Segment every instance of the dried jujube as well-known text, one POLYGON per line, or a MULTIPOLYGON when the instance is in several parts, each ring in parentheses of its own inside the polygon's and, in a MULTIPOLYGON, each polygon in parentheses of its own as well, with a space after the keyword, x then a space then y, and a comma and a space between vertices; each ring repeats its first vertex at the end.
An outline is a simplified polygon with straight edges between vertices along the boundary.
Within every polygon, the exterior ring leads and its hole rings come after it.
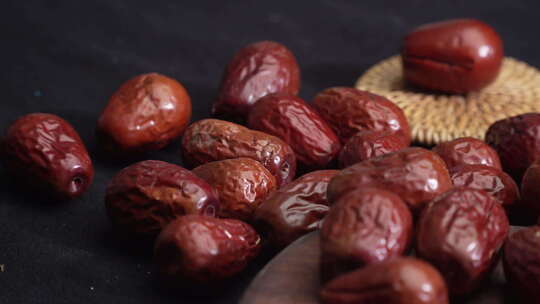
POLYGON ((277 187, 276 180, 262 164, 250 158, 237 158, 207 163, 192 170, 192 172, 210 184, 218 193, 220 201, 220 210, 218 216, 226 218, 234 218, 250 222, 253 220, 254 213, 257 208, 268 195, 277 187))
POLYGON ((326 122, 332 127, 344 145, 351 136, 362 131, 387 131, 394 132, 402 136, 405 144, 409 146, 411 139, 411 131, 406 117, 402 109, 386 98, 369 92, 347 87, 332 87, 324 90, 316 95, 312 104, 326 122))
POLYGON ((376 186, 395 193, 405 201, 414 213, 418 213, 427 203, 438 195, 450 189, 452 185, 450 177, 444 161, 434 152, 419 147, 410 147, 361 162, 344 169, 337 174, 331 181, 328 187, 328 197, 330 201, 334 201, 351 190, 366 186, 376 186))
POLYGON ((70 199, 81 195, 92 183, 94 175, 94 168, 85 146, 75 129, 65 120, 53 114, 41 113, 31 113, 19 118, 9 126, 2 143, 2 160, 9 172, 23 184, 32 188, 38 189, 59 199, 70 199))
POLYGON ((255 226, 268 241, 276 248, 282 248, 288 245, 301 236, 319 228, 322 221, 328 212, 330 203, 327 198, 327 187, 330 180, 338 171, 336 170, 320 170, 308 173, 302 176, 290 183, 271 193, 261 204, 255 212, 255 226))
POLYGON ((443 279, 437 270, 424 261, 412 258, 396 258, 391 260, 379 263, 375 263, 338 277, 326 284, 320 292, 320 297, 323 304, 445 304, 449 303, 447 288, 443 279))
POLYGON ((288 143, 295 152, 298 161, 308 168, 325 168, 335 157, 341 148, 340 142, 333 130, 329 126, 314 109, 297 96, 284 94, 271 94, 260 99, 253 107, 248 117, 248 126, 253 129, 261 131, 278 137, 288 143))
POLYGON ((490 273, 498 259, 498 252, 505 240, 509 231, 509 222, 502 206, 494 197, 481 190, 462 187, 456 187, 433 200, 423 211, 417 226, 416 252, 419 257, 429 262, 439 270, 445 279, 449 289, 452 294, 460 295, 473 291, 490 273))
POLYGON ((172 222, 161 232, 156 241, 154 252, 154 262, 162 279, 170 283, 177 288, 191 283, 210 283, 219 282, 231 277, 242 271, 259 252, 260 248, 260 237, 251 226, 241 221, 233 219, 221 219, 199 215, 186 215, 172 222))
POLYGON ((115 228, 127 237, 151 239, 157 235, 168 223, 181 216, 188 214, 199 214, 213 216, 219 211, 219 202, 217 193, 209 184, 188 170, 176 165, 161 161, 153 160, 146 160, 126 167, 113 177, 106 190, 105 203, 108 214, 115 228))
POLYGON ((300 69, 292 52, 282 44, 272 41, 262 41, 250 44, 238 51, 226 67, 219 89, 219 93, 212 109, 213 115, 224 116, 237 120, 244 120, 254 104, 262 97, 274 93, 298 94, 300 86, 300 69))
POLYGON ((344 195, 332 206, 323 223, 321 230, 321 268, 323 280, 327 280, 343 273, 368 264, 380 262, 402 255, 409 247, 412 236, 413 223, 411 214, 407 206, 399 196, 386 190, 372 187, 363 187, 344 195))
POLYGON ((132 154, 161 149, 182 133, 188 124, 192 114, 191 99, 184 87, 174 79, 155 73, 150 73, 137 76, 127 81, 112 95, 98 120, 97 133, 99 142, 107 153, 115 156, 132 154))
POLYGON ((193 167, 214 161, 244 157, 251 158, 258 161, 266 167, 276 178, 279 186, 286 184, 294 178, 296 171, 296 160, 295 153, 289 145, 277 137, 261 132, 249 129, 240 125, 226 121, 214 119, 204 119, 194 123, 187 128, 182 139, 182 149, 183 161, 188 165, 193 167))

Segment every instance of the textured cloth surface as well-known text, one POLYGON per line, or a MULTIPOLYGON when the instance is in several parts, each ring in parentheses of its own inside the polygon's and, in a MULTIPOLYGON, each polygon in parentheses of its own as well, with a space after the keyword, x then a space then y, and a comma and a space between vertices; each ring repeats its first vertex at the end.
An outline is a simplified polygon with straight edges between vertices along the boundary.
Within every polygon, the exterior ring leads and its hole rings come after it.
MULTIPOLYGON (((98 115, 112 93, 122 82, 139 73, 155 71, 176 78, 185 85, 193 100, 195 120, 207 117, 225 65, 236 50, 248 43, 260 40, 276 40, 288 46, 296 55, 302 70, 302 97, 309 101, 319 91, 327 87, 340 85, 353 86, 357 78, 371 65, 398 52, 403 35, 413 27, 428 22, 457 17, 473 17, 481 19, 494 26, 503 38, 507 55, 523 60, 536 67, 540 66, 540 44, 537 40, 539 1, 444 1, 422 0, 398 1, 371 0, 355 1, 336 0, 320 1, 160 1, 100 0, 84 1, 62 0, 3 0, 0 12, 0 30, 2 41, 0 52, 1 81, 0 126, 2 132, 13 119, 28 112, 49 112, 62 116, 78 130, 93 156, 96 172, 94 183, 88 192, 80 198, 64 204, 54 204, 44 196, 14 185, 4 171, 0 172, 0 266, 0 303, 236 303, 254 275, 262 268, 266 259, 260 259, 241 276, 230 280, 222 290, 207 287, 205 298, 189 296, 184 292, 174 293, 161 289, 154 279, 150 253, 117 244, 105 213, 103 200, 106 184, 114 174, 129 163, 111 163, 96 159, 96 143, 93 135, 98 115)), ((181 164, 178 140, 171 146, 147 157, 181 164)))

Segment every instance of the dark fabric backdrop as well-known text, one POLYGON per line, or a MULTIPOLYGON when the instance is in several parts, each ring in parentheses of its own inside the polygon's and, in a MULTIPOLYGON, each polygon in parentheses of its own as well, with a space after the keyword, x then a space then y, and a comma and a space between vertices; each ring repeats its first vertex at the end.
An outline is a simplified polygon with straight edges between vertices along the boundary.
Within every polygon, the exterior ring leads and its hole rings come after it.
MULTIPOLYGON (((154 71, 176 78, 186 86, 193 100, 195 121, 207 116, 224 67, 235 51, 250 42, 269 39, 284 43, 295 53, 302 70, 302 97, 309 101, 317 91, 334 85, 352 85, 358 76, 371 65, 398 52, 402 36, 409 30, 422 23, 457 17, 475 17, 492 24, 503 37, 507 54, 540 66, 539 3, 535 1, 444 1, 422 0, 396 1, 202 1, 122 1, 100 0, 89 1, 55 0, 34 1, 2 0, 0 11, 0 127, 2 131, 16 117, 29 112, 50 112, 64 117, 78 130, 93 156, 96 150, 93 134, 97 118, 112 92, 124 81, 137 74, 154 71)), ((96 173, 94 184, 83 197, 64 204, 52 204, 44 196, 14 185, 4 172, 0 173, 0 264, 4 265, 0 277, 0 303, 236 303, 252 278, 266 261, 262 258, 240 277, 231 280, 224 290, 208 288, 204 299, 163 291, 155 282, 149 256, 144 250, 118 245, 111 235, 103 204, 104 190, 109 179, 128 163, 108 163, 94 158, 96 173)), ((166 149, 147 156, 181 164, 177 142, 166 149)))

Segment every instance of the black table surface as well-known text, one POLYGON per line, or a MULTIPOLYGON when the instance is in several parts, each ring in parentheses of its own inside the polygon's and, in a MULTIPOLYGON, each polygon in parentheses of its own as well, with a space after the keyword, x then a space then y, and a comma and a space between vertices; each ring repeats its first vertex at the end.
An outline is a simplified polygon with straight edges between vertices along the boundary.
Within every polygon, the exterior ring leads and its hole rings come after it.
MULTIPOLYGON (((207 117, 225 65, 237 49, 251 42, 262 40, 276 40, 288 46, 296 55, 302 70, 302 97, 309 101, 318 91, 331 86, 352 85, 360 74, 373 64, 398 52, 403 34, 419 24, 450 18, 472 17, 484 20, 495 27, 504 40, 506 54, 540 67, 539 1, 437 1, 429 0, 389 1, 380 0, 344 1, 181 1, 45 0, 41 1, 3 0, 0 9, 0 30, 2 41, 0 49, 0 127, 3 131, 16 117, 31 112, 50 112, 65 118, 77 129, 93 156, 97 151, 94 133, 97 118, 112 92, 123 82, 136 74, 155 71, 175 78, 184 84, 192 98, 194 108, 193 121, 207 117)), ((53 203, 45 196, 14 184, 4 172, 0 172, 0 303, 237 303, 244 289, 269 257, 260 258, 243 274, 228 281, 225 288, 207 288, 203 298, 162 289, 154 278, 150 255, 145 249, 120 245, 111 233, 111 227, 105 213, 103 199, 107 183, 117 171, 129 164, 125 162, 111 163, 94 157, 96 177, 89 191, 79 198, 64 204, 53 203)), ((146 157, 180 164, 179 143, 175 142, 164 150, 150 154, 146 157)))

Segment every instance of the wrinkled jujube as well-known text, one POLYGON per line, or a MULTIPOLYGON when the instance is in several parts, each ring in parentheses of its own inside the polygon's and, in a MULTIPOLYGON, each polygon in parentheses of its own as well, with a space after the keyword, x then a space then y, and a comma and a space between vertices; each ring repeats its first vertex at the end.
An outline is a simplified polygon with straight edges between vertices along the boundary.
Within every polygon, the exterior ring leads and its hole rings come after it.
POLYGON ((320 297, 323 304, 415 304, 445 304, 449 302, 447 288, 443 279, 437 270, 427 263, 413 258, 396 258, 389 261, 369 265, 365 267, 338 277, 326 284, 320 292, 320 297))
POLYGON ((250 222, 252 221, 254 212, 262 202, 276 187, 276 180, 264 166, 255 160, 248 158, 237 158, 207 163, 195 168, 192 172, 206 181, 218 191, 220 202, 220 209, 219 216, 226 218, 234 218, 250 222))
POLYGON ((487 130, 485 140, 490 145, 496 150, 500 158, 504 171, 511 175, 518 181, 520 181, 525 171, 536 159, 540 157, 540 113, 528 113, 500 120, 492 124, 487 130))
POLYGON ((2 143, 3 162, 11 174, 24 184, 44 191, 58 199, 70 199, 80 195, 93 183, 94 169, 90 158, 84 144, 78 134, 68 122, 56 115, 43 113, 31 113, 19 118, 9 126, 2 143))
POLYGON ((493 167, 497 169, 502 169, 499 157, 496 151, 490 146, 481 140, 469 137, 464 137, 439 144, 433 148, 433 151, 437 153, 445 162, 449 170, 451 171, 460 166, 465 165, 484 165, 493 167))
POLYGON ((481 165, 465 165, 463 166, 457 167, 451 175, 453 184, 457 187, 466 187, 483 190, 495 197, 501 202, 507 211, 511 210, 514 205, 519 201, 519 190, 514 180, 507 174, 501 170, 489 166, 481 165))
POLYGON ((323 280, 330 279, 340 274, 368 264, 379 262, 401 255, 408 249, 412 236, 412 216, 406 204, 396 194, 382 189, 370 187, 363 187, 346 194, 336 201, 328 213, 322 225, 321 232, 321 268, 323 280))
POLYGON ((160 233, 155 244, 154 253, 154 261, 159 273, 163 279, 179 287, 187 283, 213 283, 233 276, 242 271, 253 258, 257 256, 260 248, 260 238, 253 228, 244 222, 233 219, 221 219, 199 215, 186 215, 172 222, 160 233))
POLYGON ((237 124, 225 121, 213 119, 205 119, 196 122, 189 126, 186 130, 182 140, 182 147, 183 159, 185 163, 192 167, 214 161, 228 159, 243 157, 251 158, 260 162, 276 177, 279 187, 289 182, 294 178, 296 171, 296 160, 295 153, 289 145, 277 137, 261 132, 252 130, 237 124))
POLYGON ((459 295, 467 293, 475 289, 489 274, 498 259, 498 252, 507 236, 509 228, 508 220, 501 204, 492 196, 482 190, 460 187, 456 187, 433 200, 424 210, 420 218, 417 229, 416 250, 417 255, 434 265, 441 273, 445 279, 451 293, 459 295))
POLYGON ((328 187, 328 197, 330 201, 334 201, 342 195, 359 187, 371 185, 391 191, 399 195, 416 214, 423 206, 438 195, 446 191, 452 187, 451 180, 444 161, 435 153, 422 148, 410 147, 388 154, 361 162, 340 171, 331 181, 328 187))
POLYGON ((216 191, 206 182, 182 167, 162 161, 152 160, 147 160, 136 163, 125 168, 115 175, 107 187, 105 201, 107 212, 115 228, 127 236, 150 239, 156 236, 168 223, 185 214, 192 214, 215 215, 219 209, 219 203, 216 191))
POLYGON ((181 134, 188 124, 192 113, 192 107, 190 98, 184 87, 175 80, 156 73, 138 75, 124 83, 111 97, 107 105, 99 118, 97 129, 98 141, 109 154, 117 155, 142 152, 161 149, 181 134))
POLYGON ((540 265, 540 226, 533 226, 524 228, 511 234, 508 238, 504 246, 503 255, 503 264, 507 282, 509 282, 510 286, 524 299, 529 303, 540 298, 540 290, 538 287, 540 283, 540 268, 537 266, 540 265))
POLYGON ((400 150, 407 147, 408 145, 399 134, 388 131, 362 131, 351 137, 343 147, 339 155, 339 163, 342 168, 344 168, 365 160, 400 150))
POLYGON ((537 214, 540 214, 540 157, 527 169, 524 175, 521 185, 521 191, 523 202, 528 208, 530 210, 537 214))
POLYGON ((220 86, 218 96, 211 111, 215 114, 241 120, 245 119, 251 108, 261 97, 273 93, 284 93, 296 95, 300 88, 300 70, 292 52, 283 45, 272 41, 261 41, 247 46, 239 50, 226 67, 220 86))
POLYGON ((308 168, 323 168, 327 166, 329 162, 333 160, 341 148, 341 144, 335 133, 325 121, 321 118, 319 114, 301 99, 293 95, 277 94, 272 94, 261 98, 254 106, 249 115, 248 122, 249 127, 278 137, 290 145, 295 152, 297 160, 308 168))
POLYGON ((403 110, 383 96, 376 95, 369 92, 347 87, 333 87, 325 90, 316 95, 313 104, 320 114, 326 121, 332 127, 344 145, 350 137, 361 131, 389 131, 397 133, 402 136, 406 145, 409 145, 411 140, 411 133, 409 125, 403 110))
POLYGON ((322 220, 328 211, 330 205, 327 199, 327 187, 330 180, 338 171, 336 170, 321 170, 308 173, 300 177, 294 181, 284 186, 270 194, 255 211, 255 226, 268 240, 275 248, 282 248, 290 244, 301 236, 319 228, 322 220))

